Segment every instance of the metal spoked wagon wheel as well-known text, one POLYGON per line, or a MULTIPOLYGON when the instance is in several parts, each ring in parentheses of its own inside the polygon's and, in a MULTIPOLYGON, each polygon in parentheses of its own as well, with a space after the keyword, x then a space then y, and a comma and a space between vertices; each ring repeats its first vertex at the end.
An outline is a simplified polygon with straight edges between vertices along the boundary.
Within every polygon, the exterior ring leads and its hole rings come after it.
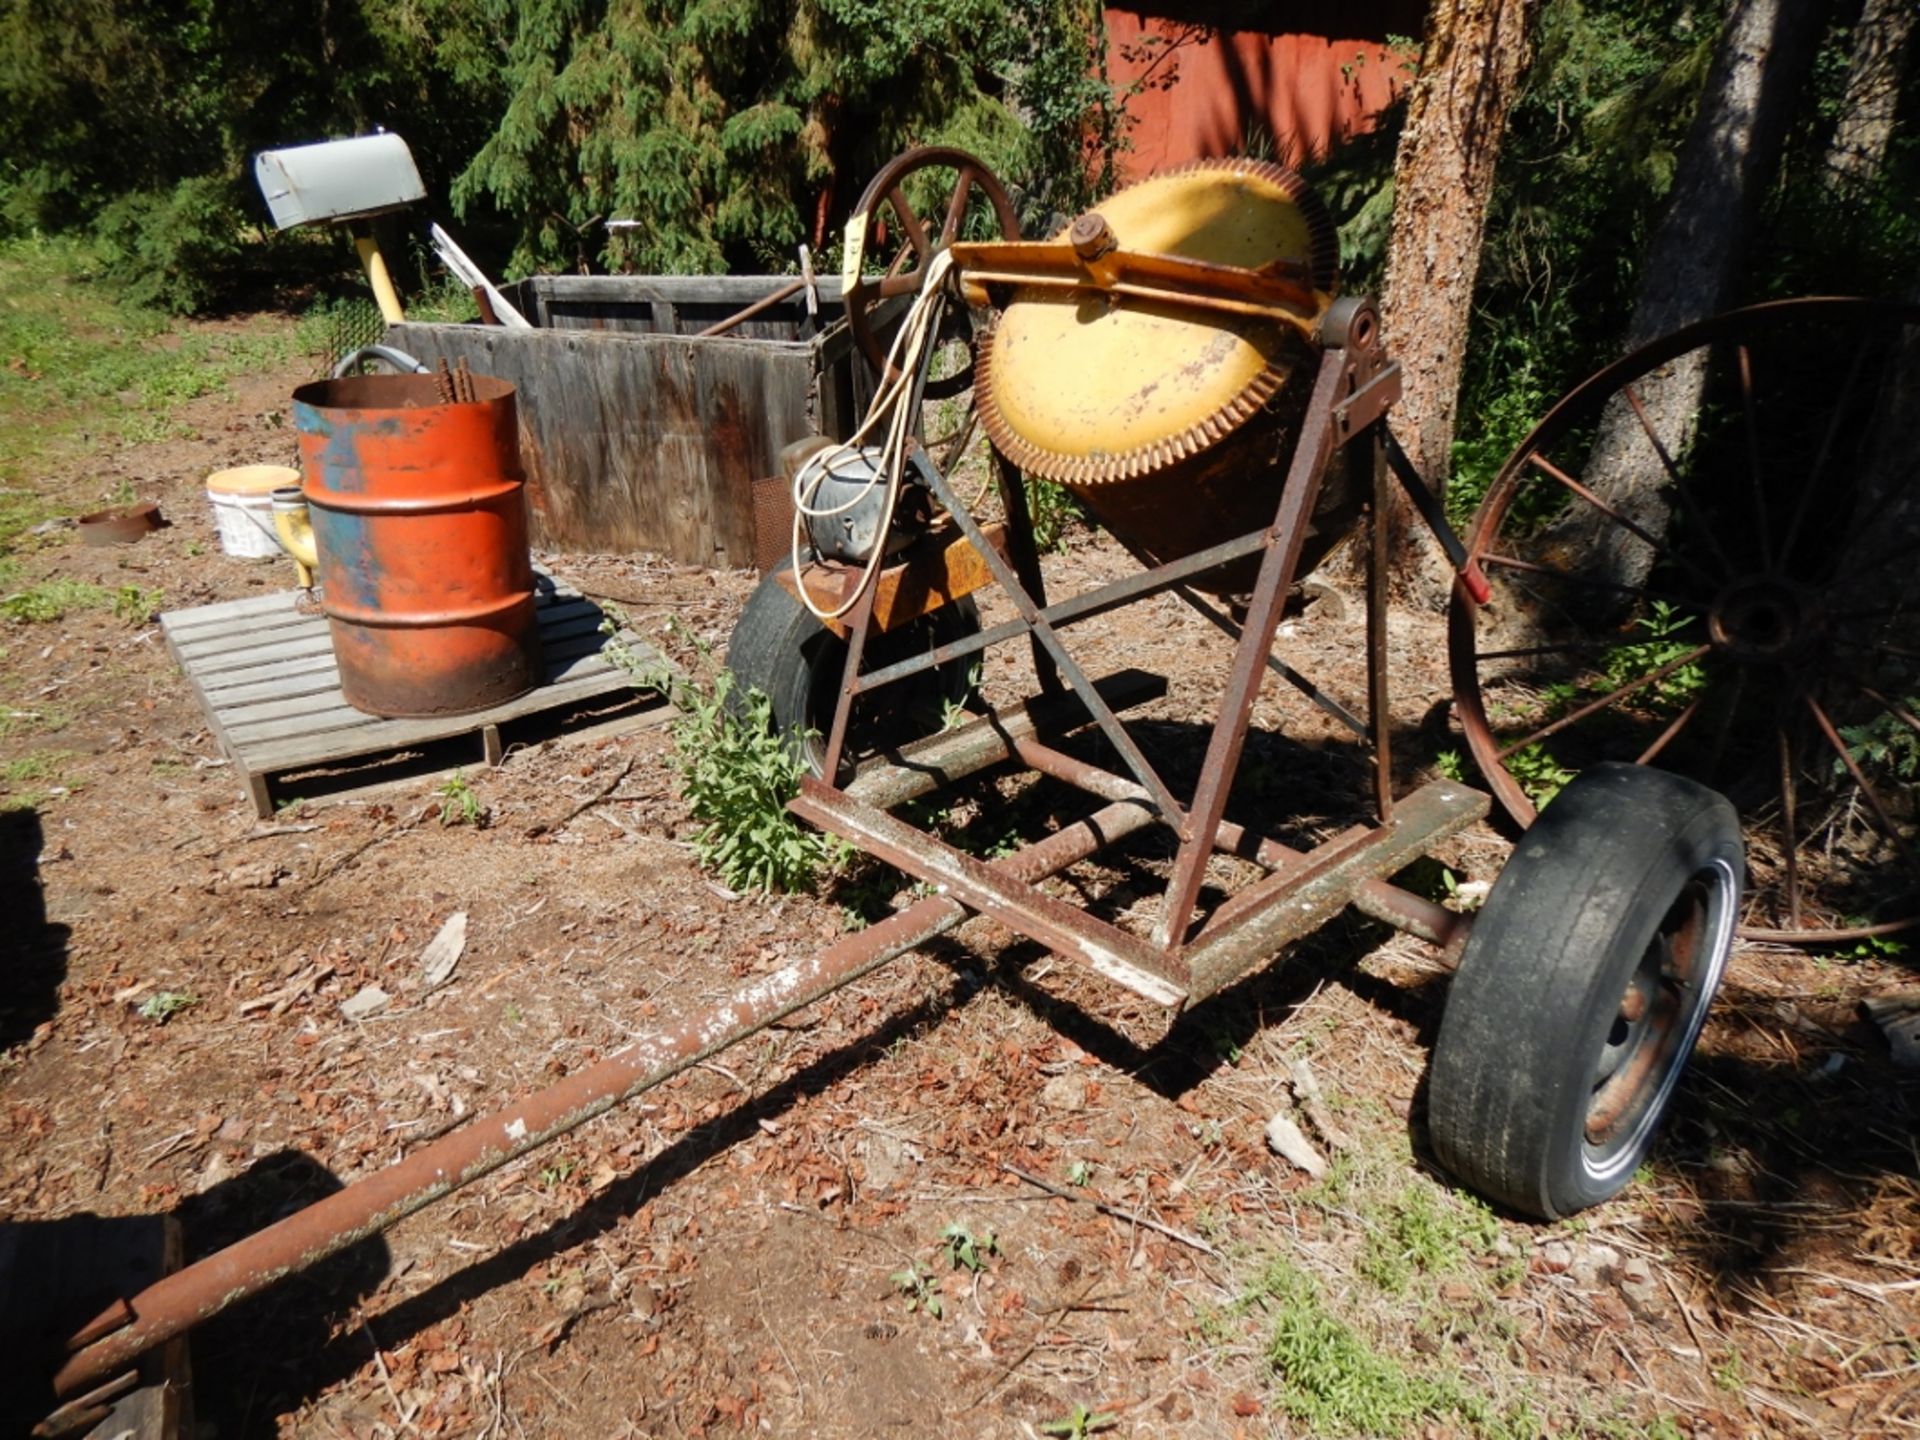
POLYGON ((1636 761, 1692 777, 1733 799, 1745 827, 1750 875, 1741 933, 1799 943, 1854 941, 1920 928, 1920 472, 1920 308, 1853 299, 1810 299, 1757 306, 1693 325, 1623 359, 1572 391, 1534 428, 1497 475, 1469 530, 1468 549, 1495 587, 1494 604, 1479 611, 1457 592, 1449 629, 1456 707, 1476 761, 1503 807, 1525 826, 1556 787, 1598 760, 1636 761))
MULTIPOLYGON (((917 294, 933 256, 957 240, 1020 239, 1018 216, 1003 185, 979 159, 956 148, 929 146, 909 150, 884 166, 863 192, 848 226, 859 231, 860 256, 873 265, 886 261, 884 274, 859 273, 843 294, 849 322, 859 348, 873 366, 891 378, 876 312, 885 301, 917 294)), ((940 335, 942 346, 924 394, 930 399, 952 398, 970 388, 973 381, 973 322, 966 306, 951 302, 940 335)))

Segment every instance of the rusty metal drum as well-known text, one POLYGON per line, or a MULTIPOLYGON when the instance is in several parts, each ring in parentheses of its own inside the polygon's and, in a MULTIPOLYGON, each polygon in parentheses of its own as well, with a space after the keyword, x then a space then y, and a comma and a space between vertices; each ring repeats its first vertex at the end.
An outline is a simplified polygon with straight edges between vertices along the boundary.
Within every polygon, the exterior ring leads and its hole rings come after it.
POLYGON ((475 376, 471 402, 443 404, 431 375, 368 375, 317 382, 296 389, 293 402, 305 496, 318 549, 319 578, 345 697, 355 707, 382 717, 415 717, 465 713, 501 703, 532 689, 542 677, 514 387, 496 378, 475 376))

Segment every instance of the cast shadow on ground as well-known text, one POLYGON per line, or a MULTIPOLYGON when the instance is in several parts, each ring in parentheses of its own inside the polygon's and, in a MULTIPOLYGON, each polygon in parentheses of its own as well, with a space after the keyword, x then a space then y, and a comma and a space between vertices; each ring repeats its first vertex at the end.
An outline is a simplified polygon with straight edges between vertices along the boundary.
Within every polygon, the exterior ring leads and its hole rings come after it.
POLYGON ((10 934, 7 943, 0 947, 0 1054, 30 1039, 37 1028, 58 1013, 59 987, 66 977, 69 927, 49 922, 39 872, 45 842, 40 816, 32 808, 0 812, 0 915, 5 915, 10 934))
MULTIPOLYGON (((343 1328, 358 1304, 375 1291, 390 1271, 391 1256, 383 1236, 373 1235, 237 1305, 190 1331, 196 1417, 226 1440, 269 1440, 281 1433, 275 1418, 302 1396, 318 1393, 311 1383, 312 1360, 337 1334, 336 1345, 357 1348, 356 1365, 366 1363, 372 1351, 364 1329, 343 1328)), ((338 1177, 303 1152, 287 1149, 262 1157, 244 1172, 183 1201, 178 1210, 189 1259, 206 1256, 344 1188, 338 1177)))

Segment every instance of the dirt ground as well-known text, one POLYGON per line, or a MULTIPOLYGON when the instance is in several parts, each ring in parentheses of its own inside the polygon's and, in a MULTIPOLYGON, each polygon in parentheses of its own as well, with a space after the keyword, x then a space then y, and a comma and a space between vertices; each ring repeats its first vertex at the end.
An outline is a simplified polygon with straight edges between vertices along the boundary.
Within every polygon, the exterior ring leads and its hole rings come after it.
MULTIPOLYGON (((1861 998, 1913 983, 1899 963, 1743 945, 1652 1166, 1614 1203, 1555 1227, 1490 1215, 1448 1187, 1426 1159, 1421 1090, 1445 975, 1427 947, 1350 916, 1234 989, 1176 1019, 980 920, 193 1333, 198 1433, 213 1436, 1234 1436, 1309 1435, 1869 1436, 1920 1433, 1920 1168, 1913 1085, 1857 1011, 1861 998), (1345 1142, 1320 1183, 1273 1155, 1262 1136, 1306 1058, 1345 1142), (1327 1408, 1350 1389, 1382 1408, 1327 1408)), ((0 1010, 0 1208, 8 1219, 173 1213, 199 1256, 386 1164, 450 1125, 528 1092, 844 933, 850 885, 815 896, 735 896, 695 867, 665 730, 536 744, 466 772, 485 824, 442 824, 441 777, 292 803, 259 822, 152 621, 92 611, 0 633, 5 755, 38 757, 0 815, 0 874, 13 931, 0 1010), (459 912, 468 938, 450 981, 421 984, 422 949, 459 912), (393 997, 364 1020, 341 1011, 368 984, 393 997)), ((16 587, 58 577, 159 589, 172 610, 287 585, 287 567, 222 556, 200 486, 221 465, 291 459, 290 366, 189 408, 190 435, 68 463, 39 482, 77 512, 126 481, 173 522, 135 547, 93 550, 56 531, 22 559, 16 587)), ((1235 812, 1286 839, 1328 834, 1357 819, 1365 772, 1330 720, 1268 687, 1235 812)), ((1228 652, 1169 596, 1081 630, 1090 673, 1138 665, 1170 680, 1141 732, 1176 771, 1191 768, 1228 652)), ((753 577, 682 569, 648 557, 548 556, 546 562, 685 659, 669 620, 721 648, 753 577)), ((1392 639, 1407 779, 1449 741, 1438 621, 1398 614, 1392 639)), ((1360 698, 1358 609, 1321 601, 1289 622, 1287 658, 1338 693, 1360 698)), ((950 800, 944 823, 989 848, 1078 812, 992 779, 950 800)), ((1150 903, 1159 850, 1145 842, 1059 882, 1110 912, 1150 903)), ((1056 593, 1130 563, 1085 534, 1048 563, 1056 593)), ((1483 824, 1440 855, 1466 881, 1493 879, 1509 842, 1483 824)), ((1026 660, 1008 652, 986 668, 990 700, 1025 693, 1026 660)))

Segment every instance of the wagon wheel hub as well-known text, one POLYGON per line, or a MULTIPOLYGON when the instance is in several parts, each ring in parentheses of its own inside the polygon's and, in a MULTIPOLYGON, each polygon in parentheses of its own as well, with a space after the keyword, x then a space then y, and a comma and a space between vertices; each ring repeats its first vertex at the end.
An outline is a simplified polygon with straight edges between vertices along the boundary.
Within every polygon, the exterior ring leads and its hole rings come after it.
POLYGON ((1709 634, 1715 646, 1730 659, 1749 664, 1781 664, 1804 656, 1823 631, 1820 607, 1805 587, 1778 575, 1740 578, 1724 588, 1712 603, 1708 616, 1709 634))

